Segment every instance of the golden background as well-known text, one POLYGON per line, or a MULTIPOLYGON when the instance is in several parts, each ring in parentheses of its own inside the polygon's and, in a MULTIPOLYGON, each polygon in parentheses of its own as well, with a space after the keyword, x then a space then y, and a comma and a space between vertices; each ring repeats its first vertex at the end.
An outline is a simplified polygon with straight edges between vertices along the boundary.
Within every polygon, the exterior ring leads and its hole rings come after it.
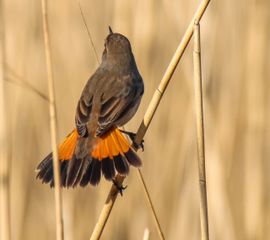
MULTIPOLYGON (((270 61, 270 1, 266 0, 211 1, 201 22, 202 42, 202 64, 205 114, 206 149, 206 169, 207 173, 210 234, 211 239, 224 240, 245 240, 270 239, 270 99, 269 95, 270 61)), ((51 150, 50 141, 49 110, 47 102, 28 87, 26 83, 48 96, 40 1, 28 0, 4 1, 4 14, 6 34, 6 77, 5 88, 10 166, 11 228, 12 240, 55 239, 55 220, 54 191, 35 179, 35 167, 51 150)), ((162 226, 166 239, 200 239, 199 198, 195 118, 192 48, 192 40, 169 85, 145 138, 145 151, 139 154, 143 160, 142 170, 162 226)), ((99 57, 102 53, 105 39, 108 33, 108 24, 116 32, 122 33, 129 38, 137 64, 145 83, 145 92, 139 111, 126 129, 136 131, 152 96, 200 1, 153 0, 145 1, 106 0, 92 1, 81 0, 81 5, 99 57)), ((63 1, 49 1, 49 20, 58 122, 58 135, 59 143, 74 127, 75 107, 85 83, 98 65, 81 17, 77 1, 63 1)), ((155 225, 135 169, 133 168, 125 183, 129 186, 122 197, 118 197, 101 239, 123 240, 128 239, 133 240, 142 239, 145 227, 150 229, 150 239, 158 239, 155 225)), ((99 186, 64 190, 63 195, 65 240, 89 239, 107 195, 111 184, 103 179, 99 186)))

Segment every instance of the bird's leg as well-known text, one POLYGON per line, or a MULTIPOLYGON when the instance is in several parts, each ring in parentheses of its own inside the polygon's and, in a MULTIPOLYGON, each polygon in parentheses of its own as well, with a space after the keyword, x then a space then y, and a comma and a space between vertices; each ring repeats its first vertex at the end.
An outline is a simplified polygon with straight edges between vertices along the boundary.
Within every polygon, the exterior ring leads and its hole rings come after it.
POLYGON ((137 149, 141 148, 142 150, 143 152, 144 150, 144 140, 141 140, 143 141, 139 144, 138 145, 135 141, 136 134, 132 132, 123 130, 120 130, 121 132, 127 135, 128 135, 128 136, 131 140, 134 147, 137 149))
POLYGON ((124 191, 127 187, 127 185, 125 186, 121 185, 123 184, 120 185, 115 178, 111 180, 113 181, 113 183, 119 192, 122 197, 123 195, 123 189, 124 191))

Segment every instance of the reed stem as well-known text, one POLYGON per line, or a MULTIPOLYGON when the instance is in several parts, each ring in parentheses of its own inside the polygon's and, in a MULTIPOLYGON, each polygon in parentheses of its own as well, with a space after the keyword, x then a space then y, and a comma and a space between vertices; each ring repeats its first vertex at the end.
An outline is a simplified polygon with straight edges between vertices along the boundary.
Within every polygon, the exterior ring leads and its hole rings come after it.
POLYGON ((7 133, 6 115, 5 96, 5 83, 4 81, 6 77, 5 66, 6 55, 5 52, 6 51, 5 44, 5 32, 4 9, 3 2, 4 1, 0 0, 0 240, 9 240, 11 237, 10 207, 10 162, 8 158, 8 141, 9 141, 7 133))
POLYGON ((193 53, 194 67, 194 76, 195 98, 196 119, 197 133, 197 144, 198 164, 199 176, 200 198, 200 209, 201 231, 201 240, 209 240, 208 214, 207 197, 206 179, 205 166, 205 151, 204 120, 203 101, 202 82, 201 61, 201 57, 200 34, 200 27, 199 22, 196 21, 194 25, 194 49, 193 53))
MULTIPOLYGON (((144 137, 153 117, 162 97, 181 58, 193 34, 194 26, 194 22, 196 19, 200 20, 204 13, 207 7, 211 0, 203 0, 199 6, 190 23, 171 61, 158 87, 155 92, 149 105, 147 109, 142 122, 138 130, 135 139, 136 144, 140 144, 144 137)), ((92 234, 90 240, 95 240, 99 239, 101 235, 104 228, 113 206, 118 194, 117 188, 114 195, 111 194, 116 187, 112 186, 97 222, 92 234)), ((118 176, 119 180, 118 183, 122 184, 125 178, 118 176)))
POLYGON ((43 30, 45 49, 46 64, 47 72, 47 77, 49 93, 49 100, 50 120, 51 140, 51 144, 53 151, 53 162, 54 180, 55 202, 56 212, 55 210, 56 226, 56 240, 64 240, 63 221, 62 203, 61 186, 60 169, 58 157, 57 134, 57 124, 56 107, 55 103, 54 82, 52 69, 51 52, 49 34, 48 18, 47 9, 47 0, 41 0, 42 8, 42 14, 43 30))

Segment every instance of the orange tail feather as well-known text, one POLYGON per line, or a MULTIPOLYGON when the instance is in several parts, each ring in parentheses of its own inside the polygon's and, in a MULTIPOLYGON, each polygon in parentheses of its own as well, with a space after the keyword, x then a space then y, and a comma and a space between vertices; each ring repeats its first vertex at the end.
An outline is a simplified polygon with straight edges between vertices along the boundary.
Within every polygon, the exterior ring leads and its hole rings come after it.
MULTIPOLYGON (((77 130, 73 130, 66 138, 63 143, 59 145, 59 158, 61 165, 61 178, 63 187, 67 187, 71 186, 74 187, 78 184, 85 186, 89 183, 96 186, 99 183, 102 173, 107 180, 111 180, 115 177, 116 173, 123 175, 127 175, 129 171, 129 164, 138 167, 141 165, 141 160, 133 150, 129 142, 117 128, 115 128, 98 138, 93 149, 85 159, 78 159, 74 154, 78 137, 79 137, 77 130)), ((52 156, 52 152, 37 166, 37 178, 41 179, 42 182, 49 183, 52 187, 54 184, 53 177, 52 156)))

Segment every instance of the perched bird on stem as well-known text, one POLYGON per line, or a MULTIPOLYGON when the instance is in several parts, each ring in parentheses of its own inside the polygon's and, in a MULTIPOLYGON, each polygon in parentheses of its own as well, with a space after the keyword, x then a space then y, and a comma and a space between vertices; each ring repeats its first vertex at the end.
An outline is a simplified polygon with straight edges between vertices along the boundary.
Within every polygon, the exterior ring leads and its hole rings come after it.
MULTIPOLYGON (((133 149, 131 144, 124 136, 122 132, 128 135, 134 142, 134 134, 125 131, 121 131, 118 127, 120 127, 127 123, 135 114, 139 106, 144 90, 144 86, 142 78, 137 68, 129 40, 124 36, 118 33, 114 33, 109 26, 110 33, 105 40, 105 48, 103 52, 101 64, 87 82, 83 90, 77 106, 75 120, 76 128, 70 133, 59 147, 59 152, 61 183, 62 187, 86 186, 87 184, 98 185, 102 173, 106 179, 113 181, 117 173, 126 176, 129 172, 129 165, 137 167, 141 166, 141 161, 133 149)), ((37 177, 44 183, 50 183, 50 186, 54 186, 53 165, 53 158, 51 152, 44 160, 40 162, 37 168, 37 177)))

